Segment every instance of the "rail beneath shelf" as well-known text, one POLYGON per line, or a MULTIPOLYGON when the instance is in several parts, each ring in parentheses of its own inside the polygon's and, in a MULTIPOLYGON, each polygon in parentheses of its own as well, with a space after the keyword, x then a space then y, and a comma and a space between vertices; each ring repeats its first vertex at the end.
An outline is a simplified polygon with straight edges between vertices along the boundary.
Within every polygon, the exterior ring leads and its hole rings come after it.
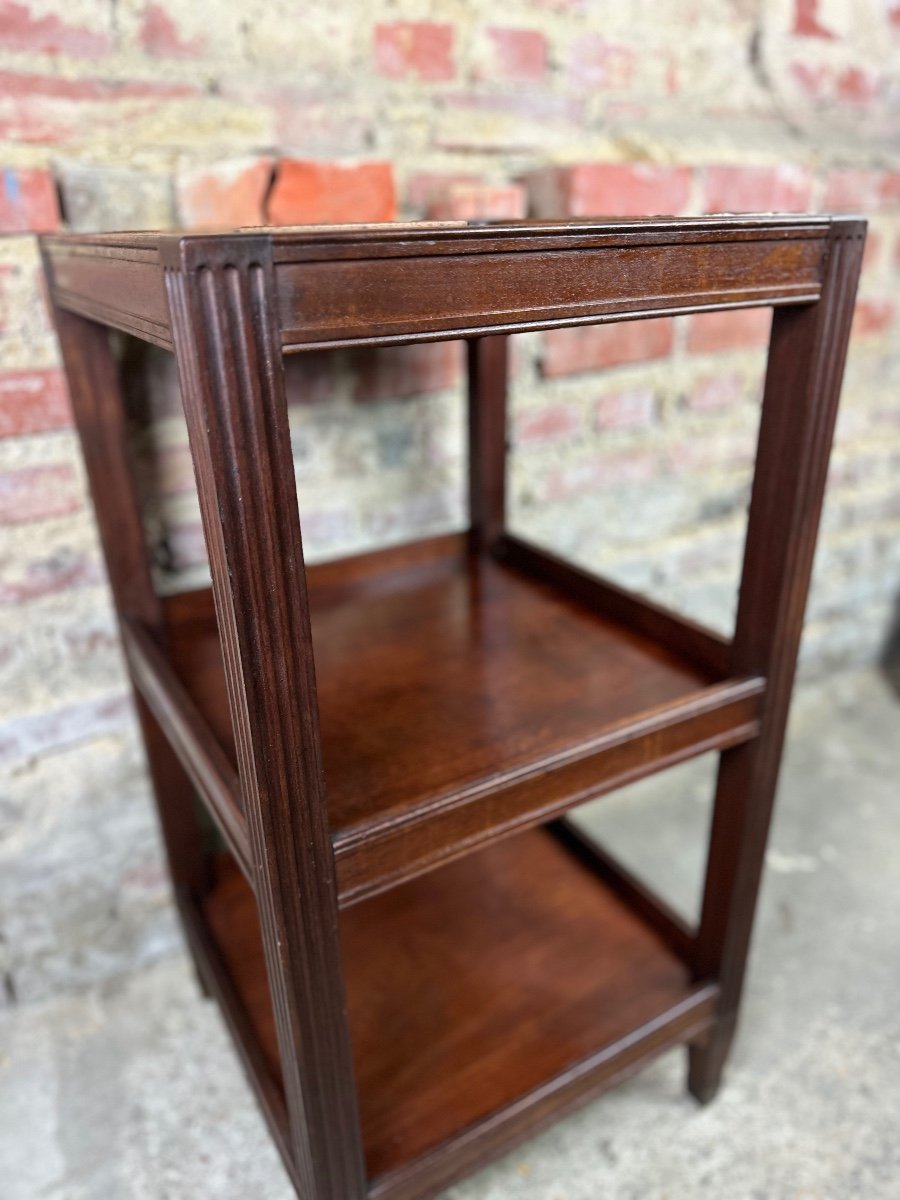
POLYGON ((251 855, 246 821, 239 807, 240 786, 237 774, 224 751, 173 669, 165 654, 140 622, 124 617, 122 625, 124 647, 134 681, 183 765, 226 843, 248 881, 252 884, 251 855))
POLYGON ((368 1200, 417 1200, 466 1176, 480 1164, 506 1152, 639 1071, 647 1063, 669 1049, 698 1040, 712 1027, 719 988, 714 984, 698 985, 688 996, 617 1041, 584 1060, 514 1104, 456 1136, 452 1142, 415 1161, 371 1182, 368 1200))
POLYGON ((547 825, 548 830, 581 861, 590 867, 620 898, 637 915, 654 928, 676 954, 688 965, 693 964, 695 945, 696 931, 660 897, 644 884, 612 855, 569 818, 561 818, 547 825))
POLYGON ((492 550, 497 559, 544 582, 550 583, 594 608, 600 613, 647 637, 653 638, 673 652, 693 661, 702 669, 722 679, 728 674, 731 645, 728 640, 698 623, 638 594, 583 570, 548 551, 510 534, 503 534, 492 550))

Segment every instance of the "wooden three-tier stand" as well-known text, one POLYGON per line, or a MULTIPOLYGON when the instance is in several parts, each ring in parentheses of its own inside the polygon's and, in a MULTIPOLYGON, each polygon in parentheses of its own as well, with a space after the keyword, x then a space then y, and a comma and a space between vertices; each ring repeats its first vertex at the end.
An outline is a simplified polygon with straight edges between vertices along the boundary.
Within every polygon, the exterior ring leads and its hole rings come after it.
POLYGON ((434 1192, 680 1042, 690 1048, 689 1088, 704 1101, 715 1093, 735 1025, 792 684, 866 224, 860 219, 773 215, 489 226, 424 224, 242 231, 220 235, 122 234, 45 237, 43 248, 55 315, 181 914, 203 982, 219 1001, 298 1194, 311 1200, 420 1197, 434 1192), (735 635, 730 641, 510 535, 504 521, 508 333, 749 306, 775 307, 735 635), (305 568, 281 356, 312 349, 467 338, 471 517, 469 531, 305 568), (153 589, 130 464, 111 327, 175 352, 212 576, 212 588, 163 599, 153 589), (700 753, 721 751, 702 913, 695 929, 564 818, 572 806, 700 753), (198 797, 217 825, 226 849, 210 852, 197 819, 198 797))

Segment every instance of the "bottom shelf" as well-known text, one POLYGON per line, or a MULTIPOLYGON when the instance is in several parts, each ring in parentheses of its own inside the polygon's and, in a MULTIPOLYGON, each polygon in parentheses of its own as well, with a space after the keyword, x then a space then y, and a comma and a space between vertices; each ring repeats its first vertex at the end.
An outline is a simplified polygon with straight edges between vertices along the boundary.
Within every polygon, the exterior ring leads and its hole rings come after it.
MULTIPOLYGON (((685 964, 549 831, 531 829, 347 910, 341 918, 349 1013, 367 1164, 373 1195, 415 1196, 445 1185, 669 1045, 699 1036, 711 1020, 715 989, 693 985, 685 964)), ((266 1062, 277 1073, 278 1056, 253 896, 238 869, 226 860, 206 905, 206 917, 266 1062)))

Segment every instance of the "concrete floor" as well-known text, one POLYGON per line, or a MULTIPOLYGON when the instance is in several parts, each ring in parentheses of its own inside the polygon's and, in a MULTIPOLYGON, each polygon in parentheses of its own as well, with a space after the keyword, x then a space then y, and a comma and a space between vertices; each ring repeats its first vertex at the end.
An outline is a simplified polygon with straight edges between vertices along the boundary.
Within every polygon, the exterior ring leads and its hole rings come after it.
MULTIPOLYGON (((900 870, 900 705, 875 673, 853 673, 801 690, 796 701, 742 1023, 726 1085, 715 1103, 702 1110, 683 1091, 684 1054, 674 1053, 497 1164, 447 1192, 447 1200, 667 1200, 707 1196, 719 1200, 896 1200, 900 1195, 900 870)), ((174 1200, 191 1198, 288 1200, 290 1191, 214 1007, 200 999, 188 963, 180 956, 121 976, 101 987, 11 1008, 0 1017, 0 1195, 6 1200, 174 1200)), ((594 806, 585 819, 688 912, 696 903, 699 853, 708 811, 709 762, 701 761, 594 806)))

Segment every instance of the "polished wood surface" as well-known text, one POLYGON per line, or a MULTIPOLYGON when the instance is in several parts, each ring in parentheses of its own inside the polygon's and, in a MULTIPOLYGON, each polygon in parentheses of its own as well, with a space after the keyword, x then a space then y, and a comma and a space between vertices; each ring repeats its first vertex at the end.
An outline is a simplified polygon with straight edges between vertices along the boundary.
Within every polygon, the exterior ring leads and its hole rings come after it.
POLYGON ((716 1093, 735 1030, 782 753, 838 403, 865 240, 865 221, 849 219, 836 224, 830 235, 822 304, 775 312, 772 331, 732 657, 733 669, 764 672, 769 683, 759 739, 721 755, 695 964, 697 978, 715 977, 723 982, 719 1018, 714 1037, 691 1053, 690 1088, 699 1099, 708 1100, 716 1093))
MULTIPOLYGON (((718 684, 699 668, 544 582, 469 552, 461 538, 432 541, 430 553, 393 551, 308 569, 309 590, 328 809, 342 899, 357 898, 487 838, 561 810, 620 781, 650 772, 663 760, 672 761, 753 736, 762 686, 757 678, 718 684)), ((221 744, 234 754, 221 656, 209 592, 171 599, 167 604, 175 670, 221 744)))
POLYGON ((214 241, 171 246, 165 278, 181 391, 208 555, 240 784, 268 980, 280 1050, 293 1166, 303 1192, 320 1200, 363 1200, 366 1182, 345 1014, 344 983, 337 940, 337 887, 325 803, 313 652, 277 314, 271 240, 260 236, 229 245, 214 241))
MULTIPOLYGON (((384 344, 573 325, 667 312, 692 312, 715 308, 812 302, 820 296, 823 254, 829 228, 829 217, 770 214, 762 216, 627 219, 430 226, 399 224, 373 228, 305 228, 266 231, 275 267, 275 296, 285 351, 364 343, 384 344)), ((69 235, 42 239, 55 273, 57 299, 71 310, 170 348, 174 344, 162 284, 163 268, 208 257, 211 247, 232 246, 240 257, 242 244, 261 234, 251 230, 224 235, 135 233, 69 235)))
MULTIPOLYGON (((461 1132, 514 1105, 557 1082, 559 1103, 583 1070, 607 1078, 629 1035, 668 1015, 696 993, 696 1003, 686 1008, 698 1029, 709 1022, 711 996, 694 990, 688 967, 581 863, 547 833, 531 830, 352 908, 341 917, 350 1024, 368 1170, 375 1182, 426 1156, 461 1132)), ((241 876, 226 864, 205 904, 209 922, 274 1074, 278 1059, 252 895, 241 876)))
POLYGON ((704 1102, 715 1095, 736 1026, 866 227, 860 218, 765 215, 488 224, 408 224, 184 234, 150 233, 43 237, 42 252, 182 919, 203 984, 219 1002, 295 1188, 307 1200, 422 1200, 677 1043, 689 1046, 691 1091, 704 1102), (731 641, 508 534, 505 525, 507 332, 762 305, 775 308, 735 639, 731 641), (469 530, 308 569, 304 562, 283 376, 283 354, 331 346, 395 344, 462 336, 469 344, 469 530), (128 456, 125 416, 106 325, 172 349, 177 359, 213 588, 161 602, 153 591, 128 456), (643 882, 561 818, 575 804, 708 749, 722 752, 700 924, 690 928, 643 882), (209 808, 233 854, 214 858, 194 819, 196 797, 209 808))

